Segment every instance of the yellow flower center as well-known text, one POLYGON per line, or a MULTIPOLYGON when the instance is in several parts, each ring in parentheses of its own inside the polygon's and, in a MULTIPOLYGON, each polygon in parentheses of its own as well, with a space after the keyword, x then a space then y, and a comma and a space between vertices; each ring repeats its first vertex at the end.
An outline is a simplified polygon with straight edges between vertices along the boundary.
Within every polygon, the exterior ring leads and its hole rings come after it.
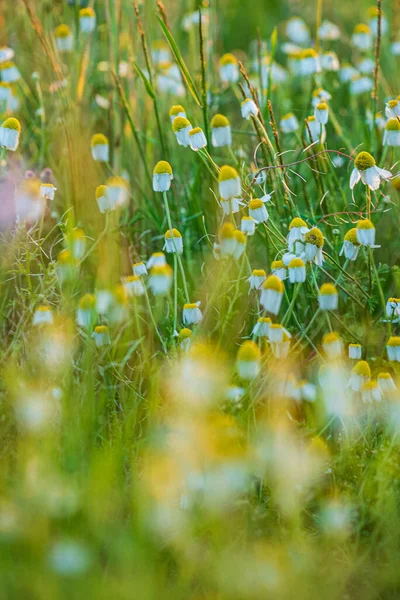
POLYGON ((249 208, 250 210, 254 210, 259 209, 263 207, 263 203, 261 199, 253 199, 249 204, 249 208))
POLYGON ((371 230, 369 229, 374 229, 374 226, 370 219, 364 219, 357 222, 357 229, 366 229, 371 230))
POLYGON ((211 127, 213 128, 228 127, 229 125, 229 121, 224 115, 220 114, 215 114, 217 115, 214 115, 211 121, 211 127))
POLYGON ((21 126, 19 120, 13 117, 9 117, 2 123, 1 127, 4 128, 18 131, 19 133, 21 130, 21 126))
POLYGON ((237 59, 233 54, 229 53, 227 53, 222 56, 220 60, 220 65, 222 66, 230 64, 238 64, 238 60, 237 59))
POLYGON ((57 37, 64 38, 68 37, 71 33, 71 31, 69 27, 65 24, 62 24, 58 26, 55 31, 55 36, 57 37))
POLYGON ((281 279, 274 275, 270 275, 263 284, 263 288, 267 290, 268 289, 274 290, 280 293, 283 293, 284 288, 281 279))
POLYGON ((289 268, 300 268, 305 266, 305 264, 303 260, 301 258, 297 257, 291 260, 289 264, 289 268))
POLYGON ((345 234, 344 239, 346 241, 350 242, 354 245, 358 246, 359 244, 357 237, 356 228, 352 228, 345 234))
POLYGON ((370 153, 364 151, 359 153, 356 157, 354 162, 355 166, 359 171, 363 171, 374 166, 376 164, 375 160, 370 153))
POLYGON ((153 172, 153 174, 167 174, 172 175, 172 168, 170 164, 166 161, 159 161, 155 166, 153 172))
POLYGON ((258 361, 260 358, 260 350, 255 342, 248 340, 250 341, 245 341, 239 349, 237 355, 237 359, 241 361, 258 361))
POLYGON ((312 244, 318 247, 318 248, 322 248, 324 244, 324 238, 321 232, 318 228, 312 228, 307 234, 306 232, 305 239, 306 243, 312 244))
POLYGON ((325 283, 321 286, 320 290, 320 294, 323 295, 337 295, 338 293, 336 288, 333 284, 329 283, 325 283))
POLYGON ((181 105, 173 105, 170 110, 169 112, 169 116, 173 117, 171 116, 177 115, 180 113, 184 113, 186 112, 183 106, 181 105))
POLYGON ((232 167, 226 165, 221 167, 219 174, 219 179, 218 177, 219 182, 221 182, 229 180, 238 178, 238 174, 236 170, 232 167))
POLYGON ((370 367, 366 361, 362 360, 361 360, 353 367, 352 372, 358 375, 361 375, 366 377, 370 377, 371 375, 371 371, 370 367))
POLYGON ((172 237, 176 238, 180 238, 182 237, 180 233, 177 229, 173 228, 171 232, 171 230, 167 230, 165 234, 165 238, 167 239, 171 239, 172 237))
POLYGON ((178 132, 190 126, 189 120, 185 118, 180 116, 177 116, 174 120, 172 124, 172 128, 174 132, 178 132))

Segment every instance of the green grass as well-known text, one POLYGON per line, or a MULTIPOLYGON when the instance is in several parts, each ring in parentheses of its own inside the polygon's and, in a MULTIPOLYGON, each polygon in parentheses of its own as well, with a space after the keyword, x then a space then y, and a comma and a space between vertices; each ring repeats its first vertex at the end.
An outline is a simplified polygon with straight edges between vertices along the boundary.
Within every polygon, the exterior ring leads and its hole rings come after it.
POLYGON ((399 560, 400 512, 399 396, 397 388, 368 403, 368 384, 359 392, 347 387, 356 360, 348 358, 348 344, 359 343, 373 382, 384 371, 399 385, 399 363, 389 360, 386 346, 390 336, 399 336, 399 324, 386 316, 386 300, 400 296, 398 148, 383 146, 383 129, 368 126, 369 111, 384 113, 387 101, 397 97, 399 60, 390 49, 400 16, 388 1, 382 7, 389 26, 379 45, 362 54, 350 41, 355 25, 368 21, 368 3, 349 4, 221 0, 201 9, 207 18, 200 37, 198 22, 185 29, 181 20, 199 7, 192 2, 141 3, 137 8, 128 0, 95 2, 96 30, 86 35, 79 31, 79 10, 75 4, 26 1, 5 7, 3 43, 13 48, 21 77, 11 90, 18 103, 11 107, 0 100, 1 122, 12 116, 21 121, 20 145, 15 152, 2 148, 0 170, 0 342, 0 597, 9 599, 118 598, 193 600, 351 598, 390 600, 400 597, 399 560), (309 27, 313 46, 319 11, 340 26, 340 40, 320 41, 321 51, 336 51, 341 64, 371 57, 380 77, 369 74, 378 94, 353 94, 335 71, 303 76, 293 73, 285 50, 287 18, 301 16, 309 27), (305 259, 306 281, 293 285, 286 278, 279 314, 263 310, 259 291, 249 290, 248 279, 256 268, 271 274, 272 264, 286 252, 289 226, 296 216, 323 234, 323 265, 305 259), (175 227, 182 236, 183 254, 165 254, 172 271, 169 293, 152 294, 150 275, 143 275, 144 295, 128 296, 124 287, 134 265, 163 250, 165 233, 175 227), (251 200, 272 192, 267 223, 258 223, 241 256, 218 259, 222 231, 238 228, 251 200), (360 181, 351 192, 349 183, 356 156, 363 150, 371 153, 379 167, 391 170, 394 178, 372 191, 360 181), (207 148, 195 152, 178 144, 169 117, 170 106, 182 103, 192 127, 201 127, 208 138, 207 148), (313 92, 321 86, 331 94, 325 140, 310 146, 307 137, 313 92), (240 178, 242 204, 236 214, 223 215, 217 179, 224 164, 235 168, 240 178), (355 262, 340 255, 346 233, 368 217, 376 229, 376 248, 361 246, 355 262), (125 178, 128 201, 104 216, 98 208, 95 190, 115 176, 125 178), (284 347, 252 334, 259 316, 286 327, 287 358, 278 356, 284 347), (210 142, 213 115, 226 115, 232 128, 233 147, 214 147, 210 142), (172 188, 164 194, 153 191, 153 169, 160 160, 169 161, 173 172, 172 188), (222 83, 219 59, 230 52, 244 65, 236 83, 222 83), (166 92, 164 68, 151 53, 160 39, 179 75, 166 92), (338 310, 319 311, 319 287, 334 282, 339 296, 338 310), (109 138, 109 162, 93 161, 90 138, 98 132, 109 138), (251 340, 239 353, 255 358, 260 371, 252 380, 241 379, 238 350, 251 340), (250 81, 260 111, 245 121, 239 108, 250 81), (73 52, 59 53, 54 29, 68 23, 73 37, 73 52), (284 82, 259 74, 268 53, 286 71, 284 82), (202 322, 189 325, 183 321, 184 304, 201 301, 202 322), (322 341, 334 331, 343 343, 342 351, 332 359, 322 341), (48 176, 57 189, 53 201, 39 199, 40 185, 48 176), (299 130, 284 134, 280 119, 289 112, 297 116, 299 130), (35 326, 39 306, 51 307, 53 324, 35 326), (92 334, 106 325, 110 342, 98 347, 92 334), (189 352, 185 348, 183 327, 192 329, 189 352), (87 326, 76 322, 81 308, 88 310, 87 326), (102 311, 100 293, 107 292, 110 302, 102 311))

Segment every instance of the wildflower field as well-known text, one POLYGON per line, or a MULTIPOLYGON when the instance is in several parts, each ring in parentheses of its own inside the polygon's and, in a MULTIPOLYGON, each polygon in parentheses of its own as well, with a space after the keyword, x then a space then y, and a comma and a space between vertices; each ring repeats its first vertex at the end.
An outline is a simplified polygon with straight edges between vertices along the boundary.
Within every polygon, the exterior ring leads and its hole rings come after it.
POLYGON ((0 599, 44 600, 93 598, 127 600, 395 599, 400 598, 400 7, 399 0, 346 2, 327 0, 168 0, 57 0, 5 0, 0 15, 0 599))

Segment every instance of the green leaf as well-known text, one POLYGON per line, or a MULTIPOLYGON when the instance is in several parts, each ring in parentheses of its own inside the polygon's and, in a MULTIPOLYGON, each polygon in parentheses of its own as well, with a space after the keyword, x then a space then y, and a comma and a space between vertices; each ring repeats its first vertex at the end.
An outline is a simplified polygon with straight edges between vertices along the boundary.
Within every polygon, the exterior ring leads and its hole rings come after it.
POLYGON ((145 75, 139 66, 135 61, 132 61, 134 67, 144 84, 147 92, 150 97, 154 100, 155 100, 155 93, 153 88, 149 80, 145 75))
POLYGON ((171 33, 168 28, 160 17, 158 16, 158 20, 180 70, 187 87, 194 99, 198 106, 202 108, 201 100, 189 71, 184 61, 177 45, 171 33))

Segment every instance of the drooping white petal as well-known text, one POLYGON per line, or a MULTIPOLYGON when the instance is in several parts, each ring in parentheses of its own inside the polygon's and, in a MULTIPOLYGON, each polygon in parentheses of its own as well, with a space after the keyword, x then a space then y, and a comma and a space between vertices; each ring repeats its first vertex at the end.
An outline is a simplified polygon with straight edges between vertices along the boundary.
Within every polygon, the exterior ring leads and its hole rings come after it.
POLYGON ((351 174, 350 181, 350 189, 353 189, 354 187, 359 181, 361 177, 361 175, 357 168, 354 168, 351 174))

